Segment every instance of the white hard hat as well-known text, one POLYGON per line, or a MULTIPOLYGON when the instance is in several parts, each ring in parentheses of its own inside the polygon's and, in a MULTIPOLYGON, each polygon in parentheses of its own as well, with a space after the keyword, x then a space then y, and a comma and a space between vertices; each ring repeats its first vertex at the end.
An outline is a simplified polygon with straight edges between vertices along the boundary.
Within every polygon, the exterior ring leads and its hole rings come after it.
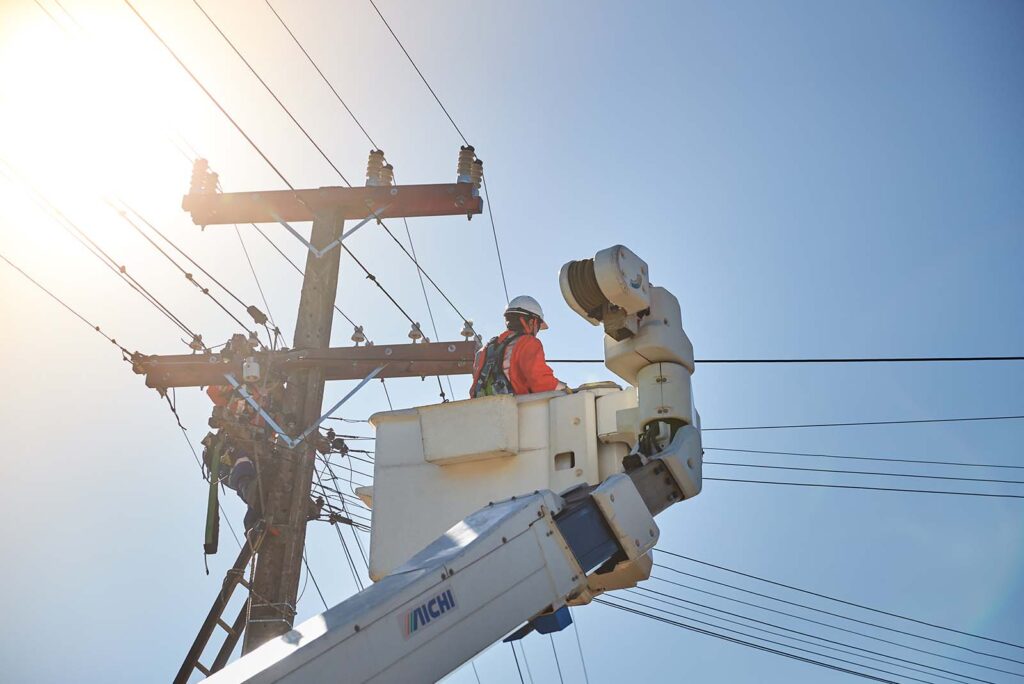
POLYGON ((541 323, 540 330, 548 329, 548 325, 544 321, 544 315, 541 307, 537 300, 530 296, 521 295, 512 299, 508 304, 505 310, 505 314, 513 313, 520 313, 535 316, 540 319, 541 323))

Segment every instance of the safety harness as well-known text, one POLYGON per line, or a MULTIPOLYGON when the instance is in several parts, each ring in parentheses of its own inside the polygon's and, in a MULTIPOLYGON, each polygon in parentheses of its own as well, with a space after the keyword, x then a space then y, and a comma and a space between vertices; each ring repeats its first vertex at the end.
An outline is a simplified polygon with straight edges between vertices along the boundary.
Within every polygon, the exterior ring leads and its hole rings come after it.
POLYGON ((514 394, 512 384, 505 371, 505 355, 507 350, 523 334, 517 333, 509 336, 501 342, 498 337, 492 338, 488 343, 485 350, 485 358, 479 375, 473 387, 472 396, 477 397, 504 394, 514 394))

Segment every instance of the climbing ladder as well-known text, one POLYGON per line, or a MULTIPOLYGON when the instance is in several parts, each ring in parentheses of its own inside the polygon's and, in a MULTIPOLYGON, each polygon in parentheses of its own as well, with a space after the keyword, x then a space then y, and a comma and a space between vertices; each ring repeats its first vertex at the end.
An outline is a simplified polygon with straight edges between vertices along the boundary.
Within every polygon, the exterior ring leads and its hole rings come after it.
POLYGON ((223 668, 227 663, 245 628, 251 596, 246 599, 233 623, 229 625, 223 619, 223 614, 237 586, 241 585, 251 592, 251 584, 244 578, 244 573, 250 561, 259 549, 265 535, 265 531, 261 523, 251 531, 236 560, 225 576, 222 587, 181 667, 174 680, 174 684, 186 684, 195 669, 207 677, 223 668), (212 664, 208 667, 203 665, 199 660, 212 637, 216 627, 222 628, 227 635, 212 664))

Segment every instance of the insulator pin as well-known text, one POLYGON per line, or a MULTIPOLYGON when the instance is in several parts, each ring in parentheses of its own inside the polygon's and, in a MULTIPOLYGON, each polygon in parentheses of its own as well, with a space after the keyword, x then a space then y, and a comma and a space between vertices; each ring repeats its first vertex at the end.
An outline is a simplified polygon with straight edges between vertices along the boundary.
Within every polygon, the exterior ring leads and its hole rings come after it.
POLYGON ((475 156, 475 148, 470 145, 465 145, 460 147, 458 158, 457 171, 457 183, 468 183, 472 182, 472 167, 475 156))
POLYGON ((189 194, 212 194, 216 192, 219 177, 217 173, 210 171, 208 161, 199 157, 193 164, 189 194))
POLYGON ((384 151, 378 150, 370 150, 368 161, 366 175, 366 186, 370 187, 382 185, 381 175, 384 165, 384 151))
POLYGON ((360 343, 364 343, 367 341, 365 335, 363 331, 363 326, 355 326, 351 339, 358 347, 360 343))

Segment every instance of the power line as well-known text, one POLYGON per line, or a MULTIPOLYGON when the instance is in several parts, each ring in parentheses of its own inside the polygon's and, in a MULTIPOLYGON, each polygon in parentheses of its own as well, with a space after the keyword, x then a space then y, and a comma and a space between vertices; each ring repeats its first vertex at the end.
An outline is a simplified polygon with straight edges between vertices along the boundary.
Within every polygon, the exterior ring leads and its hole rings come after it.
MULTIPOLYGON (((585 684, 589 684, 589 678, 586 666, 585 658, 582 649, 581 640, 578 628, 577 620, 572 620, 579 654, 584 677, 585 684)), ((572 611, 570 607, 570 616, 572 616, 572 611)))
MULTIPOLYGON (((297 265, 292 259, 288 257, 274 241, 260 228, 255 224, 251 224, 257 231, 277 252, 284 259, 292 266, 294 270, 304 277, 304 270, 297 265)), ((336 303, 333 303, 334 310, 338 313, 348 322, 354 327, 358 327, 352 318, 347 315, 344 311, 340 309, 336 303)))
POLYGON ((833 427, 863 426, 909 424, 949 423, 962 422, 1011 420, 1024 419, 1024 415, 1005 415, 1001 416, 954 418, 877 421, 844 422, 830 423, 781 425, 743 426, 737 427, 702 428, 702 432, 711 431, 762 430, 769 429, 787 429, 833 427))
MULTIPOLYGON (((712 606, 693 601, 669 594, 664 593, 642 587, 638 587, 639 590, 662 597, 669 599, 674 602, 685 603, 706 608, 715 613, 708 613, 672 603, 668 604, 682 609, 726 622, 736 624, 760 631, 760 629, 735 621, 720 617, 717 613, 733 616, 747 621, 772 627, 778 629, 814 639, 852 649, 877 656, 914 665, 948 674, 991 684, 985 680, 971 676, 918 662, 846 643, 806 632, 786 627, 751 617, 712 606)), ((777 611, 746 602, 741 602, 759 609, 784 615, 792 615, 781 611, 777 611)), ((690 589, 696 591, 701 591, 679 584, 670 582, 661 578, 655 578, 664 582, 690 589)), ((800 641, 802 640, 765 630, 770 633, 800 641)), ((728 599, 730 597, 725 597, 711 592, 701 592, 728 599)), ((931 674, 923 670, 917 670, 914 668, 907 668, 926 674, 931 674)), ((878 659, 867 656, 858 656, 876 660, 878 659)), ((938 676, 944 679, 950 679, 941 675, 932 675, 938 676)), ((878 662, 885 662, 888 664, 893 664, 886 661, 878 660, 878 662)), ((899 646, 897 642, 887 642, 899 646)), ((827 626, 831 626, 824 623, 818 623, 827 626)), ((967 660, 962 662, 970 664, 967 660)), ((902 665, 896 665, 899 667, 906 667, 902 665)), ((851 630, 845 630, 857 634, 851 630)), ((839 649, 842 652, 850 652, 839 649)), ((634 594, 631 590, 627 590, 634 594)), ((821 646, 825 648, 831 647, 821 646)))
POLYGON ((236 224, 234 228, 244 255, 249 266, 259 293, 266 309, 269 318, 272 325, 277 329, 277 325, 270 309, 269 304, 263 289, 247 247, 242 236, 241 232, 236 224))
POLYGON ((929 490, 902 488, 889 488, 869 486, 862 486, 815 483, 804 483, 727 478, 709 477, 703 477, 704 481, 722 481, 744 483, 806 487, 831 488, 857 490, 882 491, 908 493, 935 494, 990 498, 1024 499, 1024 495, 997 494, 936 490, 929 490))
POLYGON ((852 675, 890 684, 897 684, 889 680, 884 679, 865 673, 780 650, 697 627, 686 623, 614 603, 597 597, 594 602, 655 620, 691 631, 777 655, 852 675))
POLYGON ((892 477, 897 477, 938 480, 1007 484, 1024 484, 1024 481, 980 478, 973 478, 895 473, 818 468, 783 466, 764 464, 738 463, 731 463, 711 461, 703 461, 704 465, 710 465, 768 469, 807 472, 812 472, 892 477))
MULTIPOLYGON (((223 39, 285 113, 337 174, 345 184, 351 188, 352 184, 291 112, 270 86, 260 75, 197 0, 192 0, 195 5, 223 39)), ((342 243, 342 248, 357 262, 367 275, 387 297, 411 322, 416 323, 398 303, 395 299, 358 260, 350 249, 342 243)), ((413 262, 422 274, 426 275, 413 255, 412 256, 381 221, 380 224, 413 262)), ((436 284, 428 275, 431 282, 441 292, 440 288, 436 284)), ((442 291, 442 295, 451 304, 450 300, 442 291)))
MULTIPOLYGON (((334 86, 321 69, 283 18, 268 0, 263 0, 270 10, 333 94, 336 99, 360 129, 368 141, 376 149, 380 148, 334 86)), ((418 268, 417 272, 435 339, 439 339, 439 335, 431 306, 424 282, 424 272, 418 268)), ((417 266, 419 264, 407 219, 403 217, 403 222, 410 247, 412 259, 417 266)), ((454 394, 449 377, 448 383, 450 391, 454 394)))
MULTIPOLYGON (((927 684, 933 684, 928 680, 923 680, 912 676, 883 669, 855 661, 777 641, 695 618, 680 614, 659 606, 654 606, 617 595, 617 600, 674 617, 687 619, 693 622, 749 638, 758 639, 768 643, 827 658, 889 675, 902 677, 927 684)), ((845 650, 741 623, 739 625, 755 632, 771 634, 788 640, 811 645, 831 651, 835 651, 866 660, 872 660, 888 665, 919 672, 917 669, 871 657, 849 652, 845 650)), ((922 672, 931 676, 949 680, 964 684, 963 680, 958 680, 928 672, 922 672)), ((733 621, 712 615, 713 619, 723 622, 737 624, 733 621)), ((635 595, 664 604, 665 602, 629 591, 635 595)), ((681 609, 707 616, 707 614, 687 608, 681 609)), ((785 629, 770 623, 765 623, 777 629, 785 629)), ((993 683, 979 680, 988 684, 993 683)), ((677 608, 672 604, 667 604, 677 608)))
MULTIPOLYGON (((415 70, 462 140, 465 145, 469 146, 469 142, 420 69, 373 0, 369 0, 371 5, 415 70)), ((482 183, 495 245, 503 287, 507 303, 509 299, 507 284, 503 267, 503 262, 492 212, 486 181, 485 179, 482 183)))
POLYGON ((296 190, 262 150, 248 135, 204 85, 170 47, 159 34, 145 19, 132 4, 130 0, 122 0, 172 57, 236 129, 290 190, 296 190))
MULTIPOLYGON (((694 363, 703 364, 834 364, 857 363, 907 363, 930 362, 993 362, 1024 361, 1024 356, 962 356, 958 357, 862 357, 807 358, 717 359, 696 359, 694 363)), ((583 364, 596 363, 604 363, 606 359, 592 358, 579 358, 575 359, 548 359, 549 363, 583 364)))
POLYGON ((870 457, 847 456, 817 453, 741 449, 704 446, 704 451, 717 451, 766 454, 771 455, 782 455, 839 459, 869 461, 908 463, 951 466, 1014 469, 1024 469, 1024 466, 983 463, 974 463, 928 460, 870 457))
POLYGON ((99 326, 94 324, 31 276, 1 253, 0 258, 42 291, 85 324, 99 334, 105 339, 122 351, 126 357, 130 357, 131 353, 113 338, 105 333, 99 326))
POLYGON ((448 111, 411 56, 373 0, 368 0, 392 36, 415 70, 424 84, 428 89, 464 143, 468 145, 470 144, 448 111))
POLYGON ((517 670, 521 684, 525 684, 525 680, 523 676, 522 670, 519 664, 518 656, 516 653, 514 646, 514 642, 508 642, 512 650, 517 670))
POLYGON ((552 634, 548 634, 549 638, 559 678, 560 683, 564 684, 564 681, 556 648, 552 634))
POLYGON ((231 40, 225 34, 217 23, 207 12, 197 0, 192 0, 194 4, 222 38, 273 98, 286 114, 331 167, 347 185, 351 185, 339 168, 333 162, 307 131, 299 122, 276 94, 242 54, 231 40))
MULTIPOLYGON (((196 287, 201 293, 209 298, 226 314, 236 323, 253 336, 257 335, 255 331, 251 329, 216 298, 208 289, 202 285, 184 268, 179 264, 132 220, 128 217, 127 212, 115 209, 119 216, 127 223, 152 246, 183 274, 187 281, 196 287)), ((158 231, 151 223, 135 210, 131 209, 132 213, 153 230, 170 243, 164 235, 158 231)), ((180 253, 184 254, 184 252, 171 243, 180 253)), ((227 290, 226 288, 214 279, 221 288, 227 290)), ((186 257, 194 264, 196 264, 190 257, 186 257)), ((205 270, 201 269, 205 273, 212 278, 205 270)))
MULTIPOLYGON (((33 186, 22 178, 21 183, 27 187, 40 207, 48 209, 59 226, 81 244, 98 260, 134 291, 135 291, 186 334, 190 336, 193 342, 200 341, 202 335, 197 335, 179 318, 130 274, 125 266, 117 262, 49 199, 33 186)), ((11 180, 15 179, 5 170, 3 174, 11 180)), ((13 168, 7 162, 0 159, 9 170, 13 168)))
MULTIPOLYGON (((839 626, 804 616, 788 612, 673 581, 660 576, 652 575, 652 579, 696 592, 802 621, 931 656, 980 668, 1002 673, 1020 676, 1018 673, 920 648, 863 632, 839 626)), ((660 564, 656 566, 676 573, 749 594, 766 598, 812 611, 846 619, 851 618, 806 605, 781 599, 733 585, 682 571, 660 564)), ((882 630, 903 633, 898 630, 873 623, 850 619, 851 621, 876 627, 882 630)), ((677 597, 680 601, 730 614, 724 610, 677 597)), ((915 634, 907 632, 903 634, 919 638, 915 634)), ((944 645, 951 645, 938 641, 944 645)))
POLYGON ((368 140, 375 149, 379 149, 379 146, 374 141, 366 129, 358 119, 333 85, 281 16, 271 4, 269 0, 263 0, 282 26, 313 67, 341 105, 346 111, 368 140))
MULTIPOLYGON (((664 553, 685 560, 734 574, 802 593, 822 598, 853 607, 904 620, 944 631, 954 633, 1024 650, 1024 646, 1014 643, 932 623, 900 614, 879 609, 786 584, 743 572, 662 549, 658 550, 664 553)), ((1014 661, 1023 664, 1024 661, 1014 661)))

